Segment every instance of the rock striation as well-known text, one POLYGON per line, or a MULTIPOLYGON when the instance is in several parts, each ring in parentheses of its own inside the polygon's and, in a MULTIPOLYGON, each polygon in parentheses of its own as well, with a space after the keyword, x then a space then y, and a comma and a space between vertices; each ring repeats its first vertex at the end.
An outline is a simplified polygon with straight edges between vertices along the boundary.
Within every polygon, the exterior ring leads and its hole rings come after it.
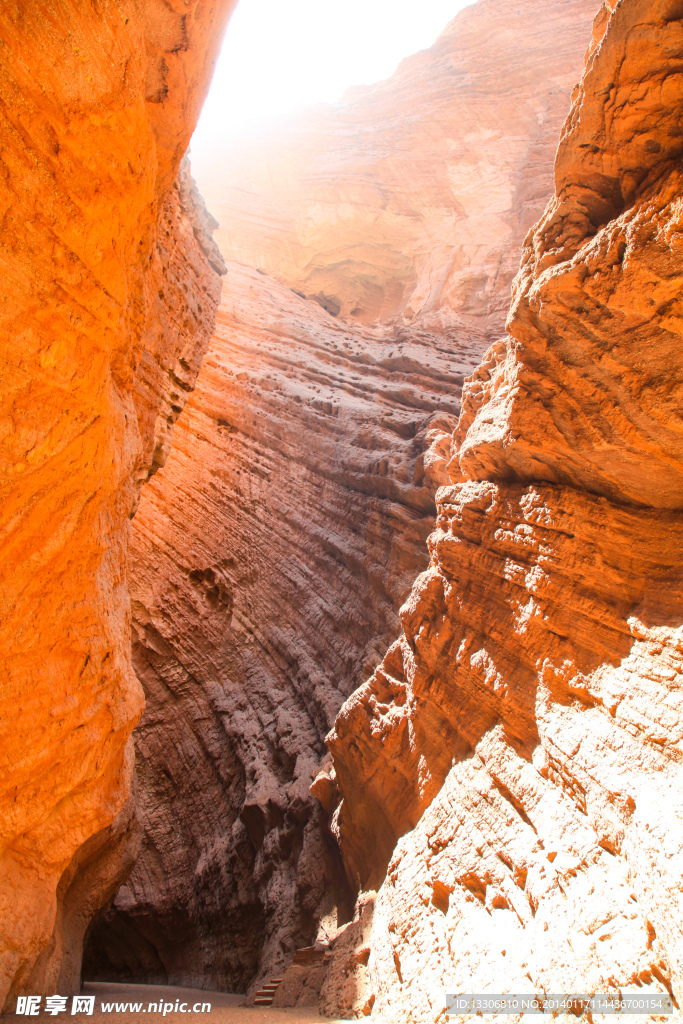
MULTIPOLYGON (((460 15, 433 49, 406 62, 391 81, 360 93, 340 108, 306 115, 297 125, 233 156, 213 154, 207 197, 222 219, 219 239, 230 262, 217 329, 163 471, 147 487, 135 520, 132 583, 135 667, 148 703, 137 736, 139 803, 145 838, 136 868, 90 936, 86 965, 90 977, 205 985, 243 991, 281 973, 296 949, 330 937, 351 915, 353 901, 327 824, 338 800, 333 773, 320 764, 325 739, 345 698, 372 673, 400 626, 397 612, 428 560, 425 542, 434 525, 436 489, 450 480, 445 471, 463 383, 500 330, 524 235, 551 195, 554 145, 579 71, 596 1, 485 0, 460 15)), ((359 959, 351 979, 343 967, 325 984, 325 1003, 354 1007, 353 990, 366 983, 363 940, 371 911, 360 909, 335 948, 359 959)), ((297 982, 295 999, 308 998, 316 985, 297 982)))
POLYGON ((502 331, 524 236, 541 214, 552 191, 552 167, 559 131, 565 118, 599 0, 480 0, 457 15, 432 47, 403 61, 392 78, 373 86, 350 90, 339 105, 315 107, 279 127, 231 140, 224 150, 197 152, 196 165, 202 190, 221 224, 217 237, 225 257, 261 269, 347 320, 365 323, 400 318, 414 326, 460 329, 463 322, 502 331))
POLYGON ((82 938, 92 915, 110 898, 133 863, 138 832, 131 816, 132 730, 142 711, 142 690, 131 669, 127 557, 129 524, 143 481, 164 461, 172 426, 191 388, 211 332, 220 290, 220 260, 186 166, 178 168, 193 130, 231 2, 123 2, 111 5, 46 0, 3 4, 0 14, 0 176, 2 299, 0 314, 0 532, 2 576, 0 614, 0 750, 0 1008, 13 1009, 16 994, 78 990, 82 938))
POLYGON ((86 964, 89 976, 113 979, 135 978, 246 991, 252 981, 277 973, 296 949, 334 932, 354 907, 324 811, 308 792, 324 752, 323 739, 360 675, 370 674, 399 625, 396 612, 426 561, 425 542, 433 526, 434 494, 443 481, 452 430, 457 422, 461 382, 477 363, 486 340, 475 334, 445 346, 441 337, 407 335, 403 328, 349 326, 279 283, 239 264, 230 264, 214 335, 194 392, 176 429, 169 461, 146 489, 134 522, 131 583, 135 669, 145 689, 147 708, 136 736, 140 817, 145 829, 142 853, 134 872, 92 934, 86 964))
POLYGON ((438 520, 429 542, 430 563, 400 611, 403 631, 369 681, 345 702, 328 741, 342 798, 333 820, 350 879, 363 889, 377 889, 367 963, 377 1020, 442 1020, 444 983, 455 991, 612 992, 631 988, 683 994, 683 937, 680 926, 683 867, 682 713, 683 709, 683 528, 680 283, 683 8, 666 0, 605 2, 596 19, 583 77, 562 133, 555 166, 555 195, 526 240, 507 324, 509 335, 494 345, 463 389, 463 406, 449 464, 451 484, 437 493, 438 520))

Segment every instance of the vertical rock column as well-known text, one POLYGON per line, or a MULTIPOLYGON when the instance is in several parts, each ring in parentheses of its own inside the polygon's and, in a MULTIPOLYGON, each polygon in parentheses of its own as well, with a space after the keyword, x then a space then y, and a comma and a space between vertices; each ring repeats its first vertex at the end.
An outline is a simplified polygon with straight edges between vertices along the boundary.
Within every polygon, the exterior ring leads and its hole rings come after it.
POLYGON ((0 239, 0 532, 2 584, 0 590, 0 1006, 12 1008, 16 993, 74 989, 80 981, 80 943, 90 915, 112 892, 130 863, 129 795, 132 761, 130 733, 142 710, 142 694, 131 668, 127 556, 129 524, 143 480, 162 459, 168 433, 190 389, 211 330, 220 285, 215 261, 186 172, 175 178, 198 115, 232 2, 108 3, 44 0, 3 4, 0 14, 0 205, 2 220, 0 239))

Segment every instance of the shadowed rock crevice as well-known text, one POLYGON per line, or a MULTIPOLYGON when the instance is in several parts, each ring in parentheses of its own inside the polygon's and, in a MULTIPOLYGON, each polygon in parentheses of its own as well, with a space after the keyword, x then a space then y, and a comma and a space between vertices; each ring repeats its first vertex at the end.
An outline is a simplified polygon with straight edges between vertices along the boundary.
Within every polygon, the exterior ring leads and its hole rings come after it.
MULTIPOLYGON (((383 640, 397 627, 396 609, 423 563, 436 484, 445 479, 443 441, 455 425, 455 415, 437 411, 451 383, 452 355, 422 348, 422 361, 394 362, 386 357, 397 347, 393 330, 358 332, 310 306, 270 279, 231 264, 218 331, 183 439, 156 481, 157 499, 136 515, 135 663, 148 703, 137 737, 140 814, 148 841, 133 875, 93 933, 89 971, 109 980, 120 942, 115 936, 137 930, 155 947, 169 977, 177 978, 181 963, 204 962, 204 972, 220 987, 247 987, 256 970, 249 951, 259 943, 258 978, 283 968, 295 950, 331 933, 352 914, 352 899, 326 813, 308 792, 324 752, 323 739, 356 677, 377 665, 383 640), (225 870, 216 879, 197 875, 208 848, 225 870), (212 924, 205 883, 224 912, 220 925, 212 924), (243 906, 260 908, 265 931, 259 936, 243 906), (197 927, 174 928, 174 950, 164 939, 178 914, 197 927), (392 459, 394 473, 379 474, 376 466, 392 459), (115 948, 106 953, 108 929, 115 948), (232 967, 244 951, 241 971, 232 967)), ((137 979, 158 976, 140 955, 137 979)), ((457 362, 460 380, 468 364, 457 362)))

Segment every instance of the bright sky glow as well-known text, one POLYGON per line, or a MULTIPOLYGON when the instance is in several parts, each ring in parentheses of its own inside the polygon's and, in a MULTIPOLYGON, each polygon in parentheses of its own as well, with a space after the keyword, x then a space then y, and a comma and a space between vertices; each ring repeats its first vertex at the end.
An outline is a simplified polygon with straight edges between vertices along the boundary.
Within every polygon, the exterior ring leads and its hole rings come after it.
POLYGON ((338 100, 349 86, 375 83, 389 77, 403 58, 431 45, 450 20, 473 0, 240 0, 231 20, 211 88, 191 146, 194 152, 211 149, 223 139, 291 113, 302 106, 338 100))

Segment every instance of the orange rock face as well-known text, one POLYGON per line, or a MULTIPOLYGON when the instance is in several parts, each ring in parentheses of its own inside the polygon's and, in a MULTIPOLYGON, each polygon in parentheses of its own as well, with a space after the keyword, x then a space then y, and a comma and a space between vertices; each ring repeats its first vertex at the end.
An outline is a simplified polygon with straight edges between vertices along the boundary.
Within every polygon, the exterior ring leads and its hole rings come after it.
POLYGON ((328 740, 343 798, 334 822, 350 877, 377 892, 368 963, 378 1019, 436 1020, 444 1008, 443 986, 455 991, 601 992, 640 986, 681 996, 683 981, 682 887, 683 799, 680 776, 683 699, 683 595, 680 568, 683 532, 680 396, 681 379, 679 242, 681 209, 679 60, 683 47, 683 10, 665 1, 623 0, 599 12, 582 82, 561 138, 556 164, 556 195, 527 239, 508 321, 509 337, 495 344, 463 390, 463 409, 449 467, 452 483, 437 493, 438 521, 429 543, 431 562, 401 610, 403 632, 371 679, 347 701, 328 740))
POLYGON ((142 481, 163 461, 171 427, 191 387, 212 328, 220 286, 207 226, 186 169, 176 173, 196 120, 231 3, 121 3, 103 6, 49 0, 4 4, 0 13, 1 271, 0 535, 2 546, 0 697, 2 767, 0 787, 0 1006, 11 1008, 17 992, 68 991, 80 984, 80 947, 87 923, 130 868, 135 835, 127 805, 132 765, 130 734, 142 710, 142 691, 131 669, 129 600, 126 586, 128 527, 142 481))
POLYGON ((202 188, 221 225, 217 237, 225 257, 261 269, 346 319, 367 323, 400 317, 413 326, 460 329, 471 322, 502 331, 524 236, 542 212, 552 189, 552 167, 557 137, 568 110, 570 93, 580 75, 581 63, 598 1, 480 0, 456 17, 432 47, 405 60, 386 83, 351 90, 338 106, 313 108, 282 128, 232 142, 224 152, 197 154, 202 188))
MULTIPOLYGON (((139 864, 92 935, 87 958, 89 977, 191 982, 241 989, 283 968, 294 949, 332 932, 350 911, 344 879, 323 809, 336 807, 335 781, 322 771, 309 794, 328 732, 344 699, 371 673, 400 627, 397 613, 416 575, 427 566, 426 540, 434 525, 436 488, 451 481, 444 471, 460 407, 461 384, 500 329, 524 233, 551 194, 554 145, 579 71, 596 3, 579 0, 555 4, 498 0, 465 11, 433 49, 408 61, 394 79, 329 112, 238 155, 251 195, 240 192, 234 166, 215 155, 216 190, 209 197, 221 214, 224 250, 254 269, 230 263, 216 332, 166 465, 147 488, 134 523, 133 603, 136 671, 145 688, 147 709, 138 732, 139 800, 145 833, 139 864)), ((340 969, 325 987, 326 1007, 338 997, 352 1010, 356 981, 340 969)), ((357 936, 352 928, 341 945, 353 959, 357 936)))
POLYGON ((335 929, 351 909, 343 870, 323 812, 309 791, 336 713, 360 676, 370 674, 399 625, 396 612, 426 561, 425 543, 433 524, 435 490, 442 482, 463 379, 476 363, 486 341, 477 335, 444 351, 439 335, 408 339, 400 328, 349 326, 269 277, 230 263, 216 330, 193 393, 177 426, 168 463, 145 490, 134 524, 132 587, 135 669, 146 691, 147 709, 137 734, 139 808, 146 835, 139 863, 101 924, 94 929, 86 962, 89 977, 197 982, 245 991, 254 977, 280 970, 292 951, 335 929))

